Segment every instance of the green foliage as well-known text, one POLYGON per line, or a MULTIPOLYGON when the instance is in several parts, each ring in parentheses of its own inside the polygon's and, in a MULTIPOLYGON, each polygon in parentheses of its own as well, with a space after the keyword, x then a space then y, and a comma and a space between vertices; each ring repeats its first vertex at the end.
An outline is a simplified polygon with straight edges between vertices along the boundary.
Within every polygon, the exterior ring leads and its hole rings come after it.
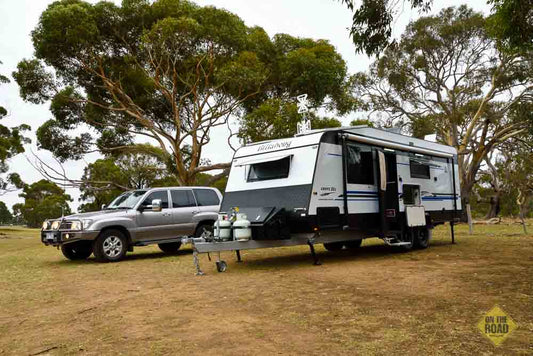
POLYGON ((459 172, 462 185, 461 195, 467 201, 475 183, 477 172, 488 154, 508 139, 531 127, 531 119, 513 117, 512 111, 528 101, 533 91, 533 56, 532 52, 510 53, 500 51, 497 41, 487 33, 487 18, 464 5, 459 7, 445 8, 438 15, 423 17, 409 24, 399 43, 389 46, 380 58, 373 63, 367 73, 359 73, 353 77, 354 95, 365 101, 364 109, 370 112, 386 126, 405 126, 414 136, 421 137, 436 132, 438 141, 455 147, 458 151, 459 172))
MULTIPOLYGON (((350 34, 358 52, 365 52, 368 56, 377 55, 379 54, 390 45, 390 39, 392 32, 392 26, 397 9, 394 7, 398 4, 387 0, 362 0, 361 4, 356 8, 354 0, 340 0, 353 12, 352 25, 350 30, 350 34)), ((410 0, 402 2, 407 2, 413 9, 416 8, 422 12, 426 12, 430 10, 433 0, 410 0)))
POLYGON ((161 160, 182 184, 191 184, 200 172, 219 169, 221 165, 204 165, 207 161, 202 158, 202 147, 209 142, 210 128, 225 124, 228 118, 238 116, 243 123, 263 103, 278 98, 290 102, 296 94, 308 93, 312 104, 345 113, 357 104, 350 95, 345 63, 328 41, 297 38, 282 34, 271 38, 259 27, 248 28, 239 17, 227 11, 209 6, 203 7, 184 0, 160 0, 154 1, 124 0, 121 7, 105 1, 94 4, 79 0, 61 0, 53 3, 44 11, 32 35, 36 58, 21 61, 13 76, 19 85, 22 98, 32 103, 41 103, 51 99, 52 119, 39 128, 37 135, 40 147, 52 151, 60 160, 79 159, 87 152, 97 149, 106 154, 131 152, 153 154, 153 146, 136 144, 140 136, 156 143, 161 151, 161 160), (81 129, 83 133, 75 138, 72 134, 81 129))
POLYGON ((355 119, 350 122, 350 126, 358 126, 362 125, 370 127, 374 127, 374 123, 369 119, 355 119))
POLYGON ((71 197, 67 194, 56 184, 46 180, 41 180, 30 185, 25 185, 22 193, 18 195, 25 199, 23 204, 16 204, 13 206, 14 214, 22 217, 23 221, 30 227, 40 227, 43 221, 48 218, 59 218, 62 214, 66 215, 70 214, 70 209, 68 202, 72 201, 71 197))
MULTIPOLYGON (((410 5, 412 9, 417 9, 420 13, 429 12, 434 0, 405 0, 397 2, 386 0, 363 0, 357 8, 354 0, 341 0, 353 14, 353 22, 350 32, 357 52, 365 52, 368 56, 379 55, 392 44, 396 42, 391 41, 392 29, 392 24, 396 21, 395 17, 403 13, 403 6, 410 5)), ((498 39, 505 50, 518 52, 528 49, 532 49, 533 43, 533 7, 530 0, 487 0, 488 4, 492 5, 492 11, 488 25, 491 36, 498 39)))
MULTIPOLYGON (((0 124, 0 174, 6 173, 9 169, 8 164, 8 160, 17 155, 24 152, 24 144, 31 142, 30 139, 24 136, 24 132, 30 130, 30 126, 23 124, 16 127, 10 128, 0 124)), ((22 183, 18 174, 13 173, 5 177, 0 177, 0 192, 8 190, 12 184, 14 188, 20 188, 22 183)), ((4 107, 0 106, 0 120, 5 117, 8 113, 4 107)), ((0 77, 0 83, 9 83, 9 79, 1 74, 0 77)))
MULTIPOLYGON (((101 206, 109 204, 113 199, 126 190, 140 189, 154 187, 179 186, 176 176, 167 171, 165 164, 161 163, 160 159, 156 156, 139 153, 130 153, 97 160, 85 167, 80 186, 81 195, 79 201, 85 202, 78 209, 83 212, 100 210, 101 206)), ((205 186, 212 185, 223 191, 228 177, 223 177, 212 182, 213 176, 203 173, 197 174, 195 185, 205 186)))
MULTIPOLYGON (((278 138, 291 137, 296 133, 297 127, 297 123, 302 120, 302 116, 298 112, 297 105, 293 102, 289 102, 279 99, 269 99, 261 104, 258 108, 246 116, 241 124, 241 130, 238 135, 246 142, 255 142, 278 138)), ((342 125, 338 120, 329 118, 320 118, 312 113, 307 113, 311 121, 311 128, 316 129, 331 127, 338 127, 342 125)))
POLYGON ((0 201, 0 225, 4 225, 12 223, 13 219, 13 216, 3 201, 0 201))
POLYGON ((489 4, 493 5, 492 14, 489 19, 488 24, 489 31, 492 36, 500 40, 502 45, 506 50, 519 52, 533 49, 533 3, 529 0, 488 0, 489 4))

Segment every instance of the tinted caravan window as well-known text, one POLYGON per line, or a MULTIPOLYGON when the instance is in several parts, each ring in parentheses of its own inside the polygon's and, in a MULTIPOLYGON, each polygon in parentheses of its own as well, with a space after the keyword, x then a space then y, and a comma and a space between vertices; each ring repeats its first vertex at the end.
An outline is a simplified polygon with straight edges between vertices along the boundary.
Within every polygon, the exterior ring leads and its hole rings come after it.
POLYGON ((415 178, 430 179, 430 169, 429 164, 415 160, 410 159, 410 174, 412 178, 415 178))
POLYGON ((274 161, 251 164, 249 168, 247 179, 248 182, 256 181, 269 180, 274 179, 287 178, 289 174, 291 156, 290 156, 274 161))
POLYGON ((210 189, 193 189, 199 207, 200 206, 204 206, 219 205, 220 201, 218 196, 215 191, 214 191, 210 189))
POLYGON ((347 145, 346 149, 347 153, 347 182, 351 184, 359 184, 374 185, 374 172, 372 151, 370 147, 347 145))

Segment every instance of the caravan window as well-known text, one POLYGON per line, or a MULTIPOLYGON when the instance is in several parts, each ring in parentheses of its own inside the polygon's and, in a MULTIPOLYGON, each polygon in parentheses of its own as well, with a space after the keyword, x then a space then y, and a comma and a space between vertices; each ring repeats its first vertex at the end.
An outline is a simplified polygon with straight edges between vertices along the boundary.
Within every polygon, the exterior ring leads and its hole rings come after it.
POLYGON ((426 163, 421 161, 411 159, 410 162, 410 174, 412 178, 415 178, 430 179, 430 169, 429 164, 426 163))
POLYGON ((265 162, 261 162, 249 165, 247 180, 248 182, 257 181, 277 179, 283 178, 287 178, 289 174, 291 155, 286 157, 278 160, 265 162))
POLYGON ((374 172, 372 151, 370 147, 347 145, 346 149, 347 153, 347 182, 351 184, 359 184, 374 185, 374 172))

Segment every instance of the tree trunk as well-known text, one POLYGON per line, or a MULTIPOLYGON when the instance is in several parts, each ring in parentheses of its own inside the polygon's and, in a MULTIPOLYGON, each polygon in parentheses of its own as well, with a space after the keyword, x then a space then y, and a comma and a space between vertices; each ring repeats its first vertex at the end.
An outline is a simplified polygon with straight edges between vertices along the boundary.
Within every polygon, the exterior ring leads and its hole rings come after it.
POLYGON ((473 224, 471 211, 471 207, 469 203, 466 203, 466 208, 467 218, 469 229, 469 234, 472 235, 473 233, 473 224))
POLYGON ((468 185, 463 182, 462 181, 463 185, 461 187, 461 196, 463 204, 463 208, 466 210, 467 220, 469 228, 469 234, 472 235, 473 233, 473 224, 471 211, 471 207, 469 201, 470 194, 472 190, 472 185, 468 185))
POLYGON ((523 228, 524 234, 528 235, 527 234, 527 226, 525 220, 525 210, 526 210, 524 205, 520 205, 519 208, 519 212, 520 218, 523 228))
POLYGON ((485 217, 486 220, 490 219, 498 217, 498 216, 500 212, 500 208, 501 192, 497 191, 495 195, 490 198, 490 207, 485 217))

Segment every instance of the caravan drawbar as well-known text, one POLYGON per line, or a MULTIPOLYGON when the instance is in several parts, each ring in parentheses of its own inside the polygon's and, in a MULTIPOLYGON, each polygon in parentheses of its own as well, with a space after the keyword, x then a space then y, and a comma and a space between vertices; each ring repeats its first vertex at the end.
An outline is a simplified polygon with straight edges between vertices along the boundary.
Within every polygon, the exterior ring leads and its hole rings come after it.
MULTIPOLYGON (((462 211, 456 149, 452 147, 370 127, 359 126, 343 128, 315 130, 289 138, 249 144, 238 149, 234 155, 228 180, 220 211, 221 221, 226 221, 229 214, 237 212, 246 216, 251 234, 249 239, 243 240, 220 238, 220 229, 215 228, 215 233, 188 240, 193 243, 194 259, 198 274, 202 274, 198 262, 198 253, 236 251, 240 262, 240 250, 308 244, 315 263, 319 264, 314 249, 315 244, 322 243, 328 251, 360 247, 363 238, 379 237, 387 244, 403 250, 428 247, 433 226, 450 222, 453 242, 453 224, 458 221, 462 211)), ((218 253, 217 270, 224 271, 227 265, 218 253)))

